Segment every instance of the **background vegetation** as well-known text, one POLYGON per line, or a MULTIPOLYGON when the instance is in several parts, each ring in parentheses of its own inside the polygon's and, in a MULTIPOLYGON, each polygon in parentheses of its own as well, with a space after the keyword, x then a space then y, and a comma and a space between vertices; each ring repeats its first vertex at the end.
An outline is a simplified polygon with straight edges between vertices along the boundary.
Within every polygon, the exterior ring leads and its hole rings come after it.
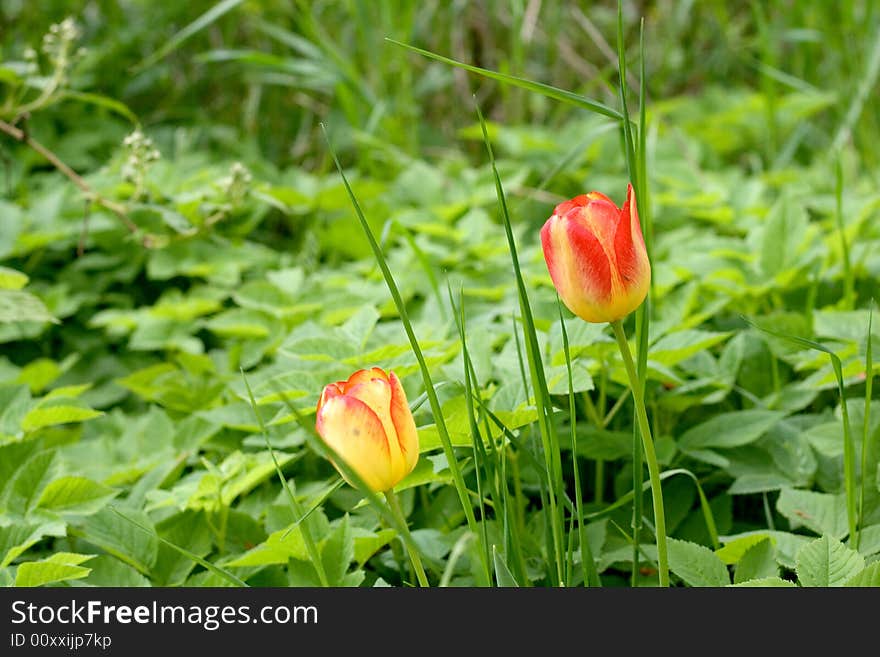
MULTIPOLYGON (((650 498, 636 510, 646 523, 633 535, 633 415, 624 371, 608 328, 566 318, 573 381, 570 387, 557 300, 539 249, 538 230, 558 202, 595 188, 622 203, 628 177, 621 122, 414 54, 386 38, 620 107, 616 2, 286 2, 267 0, 196 2, 5 0, 0 7, 0 120, 13 129, 0 135, 0 578, 4 585, 224 585, 237 578, 251 585, 318 585, 321 568, 333 585, 413 584, 396 532, 313 451, 289 404, 309 416, 324 385, 372 365, 393 369, 403 378, 420 430, 422 460, 400 494, 432 584, 547 585, 582 583, 589 558, 604 586, 656 583, 650 498), (517 288, 473 97, 484 113, 508 203, 562 449, 564 554, 554 554, 548 482, 517 288), (433 378, 475 511, 476 533, 469 530, 410 344, 320 129, 322 121, 394 275, 433 378), (86 194, 25 140, 34 139, 83 177, 86 194), (465 352, 450 296, 465 308, 465 352), (277 476, 272 454, 297 497, 293 506, 277 476), (321 567, 310 556, 303 528, 318 541, 321 567), (569 391, 576 406, 576 451, 570 437, 569 391), (254 393, 264 433, 249 401, 242 370, 254 393), (574 510, 576 470, 585 507, 574 510)), ((874 3, 669 1, 622 3, 628 98, 634 117, 640 100, 640 21, 644 16, 646 215, 651 216, 654 265, 646 391, 664 479, 671 566, 676 584, 873 582, 880 578, 880 414, 872 389, 870 309, 878 291, 880 7, 874 3), (839 356, 841 387, 828 353, 753 328, 745 318, 769 330, 814 341, 839 356)))

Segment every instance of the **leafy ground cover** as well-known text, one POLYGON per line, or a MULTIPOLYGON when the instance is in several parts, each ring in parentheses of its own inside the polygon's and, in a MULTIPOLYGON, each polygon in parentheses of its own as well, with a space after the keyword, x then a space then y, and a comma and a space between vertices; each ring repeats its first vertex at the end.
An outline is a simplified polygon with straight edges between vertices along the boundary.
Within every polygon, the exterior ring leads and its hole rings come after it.
POLYGON ((73 3, 9 3, 0 12, 9 29, 3 39, 0 228, 0 583, 6 585, 223 586, 397 586, 417 584, 398 525, 334 470, 314 439, 314 412, 324 385, 376 365, 401 377, 418 427, 421 459, 396 492, 431 586, 649 586, 659 582, 654 517, 626 371, 608 325, 584 323, 559 306, 537 233, 558 202, 598 189, 622 205, 627 182, 634 181, 653 264, 649 302, 623 324, 638 358, 662 479, 672 585, 879 585, 880 576, 880 409, 872 388, 880 230, 877 92, 879 16, 873 4, 772 3, 733 10, 725 3, 622 3, 602 3, 589 15, 564 3, 478 3, 480 7, 383 3, 224 2, 174 8, 147 3, 86 2, 64 23, 73 3), (432 53, 498 72, 494 79, 432 59, 432 53), (622 130, 621 100, 627 100, 634 125, 622 130), (423 56, 384 37, 426 49, 423 56))

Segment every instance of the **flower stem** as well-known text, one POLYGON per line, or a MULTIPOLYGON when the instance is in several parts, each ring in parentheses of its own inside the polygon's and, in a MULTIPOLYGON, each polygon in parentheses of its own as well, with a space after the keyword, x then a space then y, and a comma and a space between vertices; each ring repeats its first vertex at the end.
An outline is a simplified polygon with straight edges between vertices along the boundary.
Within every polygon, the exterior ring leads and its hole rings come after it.
MULTIPOLYGON (((657 460, 644 401, 643 388, 638 378, 630 349, 620 319, 610 323, 615 335, 629 380, 635 406, 641 438, 649 473, 655 521, 660 586, 668 588, 669 584, 665 519, 659 467, 657 460)), ((640 491, 634 491, 636 495, 640 491)))
POLYGON ((391 511, 397 519, 400 526, 403 532, 402 538, 405 545, 418 581, 421 587, 429 587, 427 577, 413 539, 409 531, 407 522, 398 499, 392 488, 384 493, 391 511))

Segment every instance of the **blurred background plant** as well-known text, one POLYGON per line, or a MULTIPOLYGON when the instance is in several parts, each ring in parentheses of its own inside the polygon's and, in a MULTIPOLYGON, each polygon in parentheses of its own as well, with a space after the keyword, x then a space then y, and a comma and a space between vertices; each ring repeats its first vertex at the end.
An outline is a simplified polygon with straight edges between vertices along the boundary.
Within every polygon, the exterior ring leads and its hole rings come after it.
MULTIPOLYGON (((543 2, 539 0, 487 0, 483 2, 411 2, 235 0, 157 3, 146 0, 6 0, 0 8, 4 93, 3 112, 44 107, 43 96, 66 100, 58 89, 93 92, 124 103, 166 150, 180 126, 198 128, 198 143, 238 152, 237 138, 244 136, 250 150, 281 166, 292 163, 312 171, 329 166, 315 129, 321 120, 338 132, 349 157, 360 142, 362 163, 392 161, 448 146, 460 127, 473 122, 471 94, 475 92, 490 119, 510 124, 560 125, 571 114, 567 108, 525 91, 478 78, 410 55, 384 40, 390 37, 479 66, 543 82, 613 104, 616 97, 616 2, 543 2), (26 89, 40 94, 24 104, 18 96, 26 89)), ((878 112, 862 110, 876 100, 879 62, 877 31, 880 10, 875 2, 745 2, 661 0, 654 2, 624 2, 625 38, 631 58, 637 53, 639 16, 652 28, 647 42, 648 92, 651 102, 698 93, 721 114, 736 113, 739 104, 760 103, 767 118, 764 125, 747 127, 767 165, 782 155, 804 158, 850 136, 868 163, 878 162, 873 136, 880 127, 878 112), (825 106, 810 122, 791 121, 785 99, 794 90, 825 106)), ((57 134, 80 133, 100 119, 91 108, 64 101, 42 118, 57 134)), ((103 157, 117 142, 106 128, 94 132, 77 159, 88 165, 88 154, 103 157)), ((633 74, 628 83, 637 90, 638 78, 633 74)))

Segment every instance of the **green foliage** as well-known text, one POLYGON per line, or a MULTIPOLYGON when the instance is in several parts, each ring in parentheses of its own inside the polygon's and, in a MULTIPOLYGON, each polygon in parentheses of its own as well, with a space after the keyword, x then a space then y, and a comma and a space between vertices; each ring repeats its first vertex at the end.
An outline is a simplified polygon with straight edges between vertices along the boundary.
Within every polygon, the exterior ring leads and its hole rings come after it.
MULTIPOLYGON (((523 3, 412 4, 305 2, 126 3, 34 1, 0 5, 4 34, 0 55, 0 279, 0 583, 19 586, 404 585, 413 581, 397 530, 314 450, 308 426, 324 386, 369 366, 392 369, 403 382, 420 435, 420 464, 396 489, 432 585, 657 584, 654 518, 633 453, 633 409, 626 374, 610 329, 564 316, 566 335, 537 234, 557 203, 595 189, 622 203, 630 162, 652 257, 651 307, 625 328, 643 348, 646 401, 661 467, 673 583, 685 586, 877 586, 880 548, 880 420, 869 324, 880 259, 876 92, 878 16, 861 3, 769 3, 762 29, 749 7, 658 2, 645 20, 645 70, 623 76, 631 91, 645 84, 645 125, 624 157, 618 65, 588 33, 579 7, 544 2, 530 29, 523 3), (340 160, 337 172, 319 130, 322 121, 340 160), (28 138, 75 172, 73 179, 28 138), (461 290, 454 307, 440 290, 461 290), (473 112, 475 92, 486 121, 473 112)), ((614 3, 597 3, 586 19, 610 42, 617 27, 614 3)), ((636 62, 639 20, 624 3, 624 61, 636 62)))

